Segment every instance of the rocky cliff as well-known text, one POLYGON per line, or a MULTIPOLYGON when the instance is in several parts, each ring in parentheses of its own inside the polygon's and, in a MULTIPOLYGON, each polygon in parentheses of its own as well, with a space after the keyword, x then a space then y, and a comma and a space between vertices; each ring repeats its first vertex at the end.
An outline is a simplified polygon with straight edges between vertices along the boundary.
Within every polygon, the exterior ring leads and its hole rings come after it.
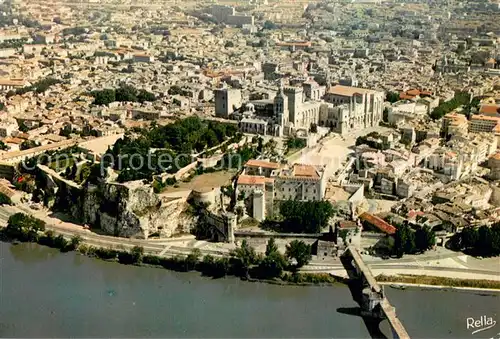
POLYGON ((187 212, 188 206, 185 198, 162 198, 153 192, 153 188, 140 182, 132 182, 124 184, 102 181, 80 187, 69 185, 66 181, 54 176, 49 172, 43 172, 45 196, 52 197, 46 201, 53 201, 54 208, 66 212, 79 221, 101 229, 108 234, 122 237, 147 238, 152 236, 169 237, 177 233, 188 233, 196 223, 197 219, 187 212))
POLYGON ((155 193, 150 185, 132 185, 113 183, 106 183, 99 186, 88 186, 83 201, 83 220, 92 225, 98 226, 108 234, 124 237, 147 238, 151 236, 169 237, 176 233, 189 232, 196 221, 186 212, 188 205, 185 199, 162 199, 155 193))

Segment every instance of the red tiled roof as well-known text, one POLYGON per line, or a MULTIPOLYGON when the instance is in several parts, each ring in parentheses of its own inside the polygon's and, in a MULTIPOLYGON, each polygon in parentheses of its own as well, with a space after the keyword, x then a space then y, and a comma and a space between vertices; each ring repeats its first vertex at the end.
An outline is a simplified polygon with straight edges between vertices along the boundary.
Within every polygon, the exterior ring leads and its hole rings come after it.
POLYGON ((408 95, 405 93, 400 93, 400 99, 407 100, 415 99, 414 98, 414 96, 408 95))
POLYGON ((479 113, 482 114, 487 114, 485 115, 492 114, 500 114, 500 105, 481 105, 479 113))
POLYGON ((372 225, 376 227, 383 232, 391 235, 395 233, 396 232, 396 228, 388 223, 382 219, 376 216, 366 212, 364 212, 358 217, 363 221, 365 221, 372 225))
POLYGON ((238 178, 237 183, 239 185, 264 185, 266 181, 266 178, 262 176, 241 175, 240 175, 238 178))
POLYGON ((255 167, 260 167, 273 169, 277 169, 279 168, 279 164, 272 162, 260 160, 256 160, 252 159, 247 161, 246 166, 255 167))

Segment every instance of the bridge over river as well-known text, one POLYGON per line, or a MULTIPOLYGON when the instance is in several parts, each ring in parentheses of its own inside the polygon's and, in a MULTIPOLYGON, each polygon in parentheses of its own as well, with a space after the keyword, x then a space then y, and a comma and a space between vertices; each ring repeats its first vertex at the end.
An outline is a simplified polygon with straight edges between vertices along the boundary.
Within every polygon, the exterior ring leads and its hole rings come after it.
POLYGON ((356 248, 349 246, 344 255, 346 259, 351 259, 347 264, 351 267, 346 267, 349 271, 354 272, 356 277, 360 283, 357 288, 361 290, 361 296, 358 300, 361 308, 361 316, 373 318, 382 320, 385 319, 389 322, 392 332, 394 338, 406 339, 410 338, 403 325, 397 316, 395 309, 390 303, 384 293, 383 286, 378 284, 369 268, 364 262, 361 256, 356 248))

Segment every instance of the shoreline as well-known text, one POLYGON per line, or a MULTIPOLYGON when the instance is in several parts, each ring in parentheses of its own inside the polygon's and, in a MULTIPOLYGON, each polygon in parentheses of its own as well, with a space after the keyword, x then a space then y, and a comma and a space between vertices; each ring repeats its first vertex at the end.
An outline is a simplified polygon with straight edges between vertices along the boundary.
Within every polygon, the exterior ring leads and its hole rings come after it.
MULTIPOLYGON (((82 255, 107 261, 130 265, 161 268, 180 272, 199 271, 202 276, 216 278, 227 276, 233 276, 251 282, 260 282, 277 285, 315 286, 334 285, 348 285, 350 280, 344 277, 325 272, 300 272, 292 270, 283 270, 280 276, 263 276, 255 269, 252 274, 243 273, 233 257, 219 253, 203 253, 199 251, 196 255, 182 251, 165 252, 159 253, 155 250, 132 243, 116 245, 83 237, 78 234, 73 234, 47 225, 49 229, 29 241, 23 241, 19 234, 9 235, 3 232, 5 229, 0 228, 0 240, 12 243, 33 243, 67 252, 74 251, 82 255), (78 239, 76 243, 73 243, 74 237, 78 239)), ((417 287, 437 289, 448 289, 477 291, 500 292, 500 281, 481 279, 448 278, 429 275, 413 275, 409 274, 389 275, 380 274, 374 278, 380 285, 389 285, 394 284, 417 287)))
POLYGON ((475 292, 473 291, 482 292, 489 292, 500 293, 500 289, 490 288, 463 287, 455 286, 438 285, 420 284, 395 281, 391 282, 377 282, 381 285, 393 287, 390 285, 395 285, 407 287, 417 287, 425 289, 432 289, 449 290, 466 291, 475 292))
POLYGON ((437 276, 417 275, 393 275, 389 276, 385 275, 380 275, 375 277, 376 281, 381 285, 393 285, 434 289, 446 289, 467 291, 492 292, 500 293, 500 282, 491 280, 478 280, 455 278, 445 278, 437 276), (468 286, 460 286, 462 285, 470 285, 468 286), (490 287, 484 287, 486 286, 492 286, 490 287))
MULTIPOLYGON (((166 269, 166 270, 178 272, 198 272, 202 278, 223 278, 227 276, 242 279, 240 280, 256 283, 263 283, 284 286, 302 286, 306 287, 319 286, 329 286, 348 285, 349 279, 339 277, 326 273, 296 273, 285 271, 282 278, 275 279, 250 277, 246 278, 233 274, 235 272, 227 272, 224 274, 209 274, 200 267, 187 267, 186 260, 182 255, 178 255, 170 257, 161 257, 154 255, 146 254, 144 257, 154 258, 159 261, 163 260, 163 264, 159 263, 155 264, 144 262, 126 262, 120 261, 119 254, 124 253, 129 254, 129 252, 123 249, 121 251, 103 247, 90 246, 83 243, 77 248, 70 250, 66 250, 53 246, 38 242, 24 242, 13 239, 0 239, 1 241, 15 245, 22 243, 29 243, 56 249, 59 249, 61 253, 70 252, 75 252, 79 255, 114 263, 139 267, 166 269), (95 251, 89 252, 90 247, 98 251, 112 251, 116 252, 116 256, 112 258, 103 257, 97 254, 95 251), (300 277, 297 282, 292 279, 300 277)), ((469 286, 457 286, 453 284, 465 283, 463 282, 482 284, 484 280, 475 280, 445 278, 434 276, 383 276, 381 280, 379 276, 375 277, 378 284, 386 286, 395 285, 409 287, 417 287, 427 289, 452 290, 476 292, 487 292, 500 293, 500 282, 487 281, 491 283, 498 283, 498 288, 492 288, 469 286), (443 284, 432 284, 408 282, 407 279, 418 280, 424 280, 429 279, 437 281, 444 279, 451 280, 452 284, 447 285, 443 284)), ((202 261, 198 261, 197 265, 202 264, 202 261)))

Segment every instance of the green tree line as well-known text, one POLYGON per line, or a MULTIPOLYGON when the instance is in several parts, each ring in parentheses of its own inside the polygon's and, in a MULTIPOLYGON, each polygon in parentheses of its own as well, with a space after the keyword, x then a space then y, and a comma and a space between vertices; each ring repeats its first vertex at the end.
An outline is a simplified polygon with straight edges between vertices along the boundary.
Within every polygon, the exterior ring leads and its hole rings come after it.
POLYGON ((480 227, 466 227, 459 233, 455 234, 451 241, 452 246, 457 249, 462 250, 468 253, 487 257, 500 255, 500 221, 490 226, 484 225, 480 227))
POLYGON ((424 252, 434 246, 436 242, 435 234, 430 227, 426 226, 422 227, 418 227, 415 231, 406 223, 398 225, 394 237, 394 241, 393 254, 400 258, 405 254, 412 254, 424 252))
POLYGON ((6 96, 7 96, 7 98, 11 97, 15 95, 21 95, 29 92, 42 93, 46 91, 52 86, 63 82, 60 80, 48 77, 48 78, 43 79, 30 86, 28 86, 9 91, 6 96))
POLYGON ((132 86, 127 85, 123 85, 116 89, 106 89, 93 91, 89 94, 95 98, 93 104, 98 105, 107 105, 113 102, 151 102, 157 100, 154 94, 143 89, 139 90, 132 86))
POLYGON ((262 224, 263 228, 271 229, 277 231, 291 233, 320 233, 322 229, 328 225, 328 220, 336 213, 331 203, 327 201, 308 201, 286 200, 281 203, 279 208, 280 220, 265 220, 262 224))
POLYGON ((431 118, 435 120, 442 118, 446 114, 451 112, 459 107, 463 105, 468 105, 470 101, 470 94, 466 92, 456 92, 454 96, 451 100, 442 103, 432 110, 431 114, 431 118))

